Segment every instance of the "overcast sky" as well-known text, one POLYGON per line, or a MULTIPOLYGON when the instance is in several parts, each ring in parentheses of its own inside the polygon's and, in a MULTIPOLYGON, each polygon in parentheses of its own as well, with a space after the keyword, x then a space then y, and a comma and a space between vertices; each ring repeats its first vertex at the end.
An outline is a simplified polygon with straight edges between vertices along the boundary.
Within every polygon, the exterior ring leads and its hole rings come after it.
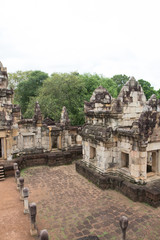
POLYGON ((116 74, 125 74, 129 76, 133 76, 137 79, 143 78, 145 80, 150 82, 156 89, 160 89, 160 5, 160 0, 0 0, 0 59, 4 66, 8 68, 8 72, 14 72, 18 70, 41 70, 50 74, 54 72, 66 72, 77 71, 81 73, 88 72, 102 74, 107 77, 111 77, 116 74))

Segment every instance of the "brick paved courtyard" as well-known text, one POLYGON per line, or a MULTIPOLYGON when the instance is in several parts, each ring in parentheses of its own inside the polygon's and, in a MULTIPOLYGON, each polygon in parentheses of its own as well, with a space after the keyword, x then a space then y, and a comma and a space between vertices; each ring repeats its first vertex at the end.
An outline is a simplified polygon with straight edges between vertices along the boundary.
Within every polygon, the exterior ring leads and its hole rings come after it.
POLYGON ((98 188, 75 171, 75 165, 74 165, 56 167, 52 168, 46 166, 30 168, 23 171, 23 175, 25 179, 25 186, 30 188, 30 195, 29 202, 33 201, 37 203, 37 211, 38 209, 37 220, 38 228, 41 229, 47 228, 51 240, 64 240, 62 239, 73 240, 84 236, 93 235, 98 236, 100 240, 106 239, 115 240, 121 239, 120 235, 121 233, 119 225, 119 219, 121 215, 126 215, 129 219, 129 225, 127 235, 128 240, 136 239, 137 240, 156 240, 160 239, 160 208, 155 209, 145 204, 133 202, 118 192, 111 190, 106 190, 104 191, 98 188))

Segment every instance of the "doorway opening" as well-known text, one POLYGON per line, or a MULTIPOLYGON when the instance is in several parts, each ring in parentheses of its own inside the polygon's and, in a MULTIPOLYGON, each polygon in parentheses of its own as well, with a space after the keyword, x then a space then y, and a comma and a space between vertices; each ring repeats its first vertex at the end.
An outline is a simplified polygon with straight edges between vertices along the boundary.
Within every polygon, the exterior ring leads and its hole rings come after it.
POLYGON ((121 167, 128 168, 129 168, 129 154, 127 153, 122 152, 121 155, 121 167))
POLYGON ((96 156, 96 148, 95 148, 91 146, 90 147, 90 159, 94 159, 96 156))
POLYGON ((154 152, 148 152, 147 157, 147 170, 146 168, 147 172, 147 176, 151 176, 155 174, 157 171, 157 162, 156 160, 157 156, 156 151, 152 151, 154 152))
POLYGON ((52 138, 52 148, 57 148, 57 136, 53 135, 52 138))
POLYGON ((0 158, 2 158, 2 139, 0 137, 0 158))

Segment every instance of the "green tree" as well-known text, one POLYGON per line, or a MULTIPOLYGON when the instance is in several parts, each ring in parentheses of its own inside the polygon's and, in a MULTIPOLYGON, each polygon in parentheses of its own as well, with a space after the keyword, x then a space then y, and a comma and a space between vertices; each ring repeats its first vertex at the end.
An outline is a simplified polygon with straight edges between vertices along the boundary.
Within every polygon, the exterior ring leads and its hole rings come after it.
POLYGON ((142 87, 145 95, 148 100, 153 94, 156 94, 158 97, 158 92, 155 90, 154 89, 149 82, 142 79, 138 80, 138 81, 142 87))
POLYGON ((8 87, 14 89, 16 89, 17 85, 21 82, 27 80, 28 80, 28 78, 32 71, 23 71, 25 72, 21 71, 17 71, 14 73, 8 73, 8 87))
POLYGON ((85 100, 89 101, 89 100, 92 95, 92 94, 96 88, 100 86, 100 85, 107 89, 110 94, 114 97, 118 96, 117 95, 117 86, 113 80, 105 77, 103 75, 93 74, 86 73, 82 75, 80 75, 80 77, 84 82, 87 92, 86 98, 85 100))
POLYGON ((159 100, 160 98, 160 89, 158 90, 157 91, 157 96, 159 100))
POLYGON ((125 75, 120 75, 122 74, 118 75, 114 75, 111 79, 116 83, 117 87, 117 92, 119 95, 119 93, 121 89, 124 85, 129 79, 129 77, 125 75))
POLYGON ((115 98, 116 97, 117 97, 118 92, 116 83, 111 79, 102 77, 100 80, 100 85, 105 88, 107 89, 107 90, 111 95, 111 96, 115 98))
POLYGON ((53 118, 57 121, 59 121, 61 111, 63 106, 66 106, 69 116, 71 120, 71 124, 75 125, 84 124, 84 100, 88 101, 92 95, 94 90, 101 85, 106 88, 113 97, 117 97, 117 86, 114 81, 108 78, 95 74, 89 74, 89 73, 81 75, 76 72, 74 72, 69 74, 65 73, 53 73, 50 78, 46 79, 41 87, 38 92, 37 96, 30 98, 26 113, 25 113, 24 117, 33 117, 34 103, 38 100, 40 104, 42 112, 45 117, 49 117, 53 118))
MULTIPOLYGON (((80 79, 79 74, 78 74, 74 72, 69 74, 67 73, 53 73, 50 78, 46 79, 43 84, 43 86, 39 89, 39 93, 37 98, 35 99, 39 101, 41 108, 42 112, 46 118, 46 116, 47 116, 59 121, 60 117, 60 115, 63 106, 66 106, 71 122, 71 124, 75 125, 84 123, 84 101, 86 93, 86 90, 84 82, 80 79)), ((28 107, 32 106, 31 105, 31 101, 29 105, 28 107)), ((29 111, 27 108, 27 112, 29 111)))
POLYGON ((33 97, 37 96, 39 87, 41 87, 43 83, 44 80, 48 78, 48 74, 40 71, 30 71, 32 72, 28 75, 28 79, 20 82, 17 86, 15 93, 15 100, 17 104, 18 102, 21 108, 22 112, 23 115, 26 112, 30 98, 33 97))

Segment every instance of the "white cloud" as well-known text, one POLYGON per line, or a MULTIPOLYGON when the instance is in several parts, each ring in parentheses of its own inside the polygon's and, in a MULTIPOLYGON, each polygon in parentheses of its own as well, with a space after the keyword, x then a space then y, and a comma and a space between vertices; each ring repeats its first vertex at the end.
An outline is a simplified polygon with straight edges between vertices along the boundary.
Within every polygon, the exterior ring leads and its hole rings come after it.
POLYGON ((137 79, 142 78, 150 82, 155 87, 159 90, 160 86, 159 80, 160 76, 159 64, 160 56, 160 49, 159 44, 160 40, 159 25, 160 20, 159 9, 159 0, 120 0, 45 0, 30 0, 26 1, 18 0, 6 0, 1 3, 0 26, 0 52, 1 60, 8 69, 9 72, 18 70, 39 69, 51 73, 55 71, 59 72, 72 71, 76 70, 80 72, 95 72, 110 77, 116 74, 134 75, 137 79))

